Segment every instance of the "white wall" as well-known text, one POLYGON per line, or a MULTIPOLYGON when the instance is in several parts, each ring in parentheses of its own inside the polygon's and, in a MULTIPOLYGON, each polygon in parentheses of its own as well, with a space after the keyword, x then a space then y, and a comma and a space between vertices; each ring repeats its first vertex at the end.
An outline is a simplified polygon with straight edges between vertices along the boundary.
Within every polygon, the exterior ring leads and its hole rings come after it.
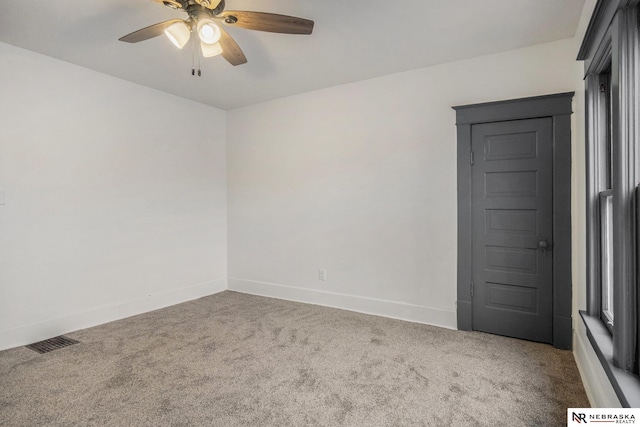
POLYGON ((451 106, 579 90, 575 44, 572 39, 364 81, 230 111, 228 117, 229 288, 237 290, 328 305, 456 328, 456 155, 455 114, 451 106), (327 282, 318 281, 318 268, 327 268, 327 282))
POLYGON ((4 194, 5 204, 0 206, 0 349, 26 344, 48 337, 206 295, 226 288, 226 114, 222 111, 133 84, 5 44, 0 44, 0 197, 4 194))

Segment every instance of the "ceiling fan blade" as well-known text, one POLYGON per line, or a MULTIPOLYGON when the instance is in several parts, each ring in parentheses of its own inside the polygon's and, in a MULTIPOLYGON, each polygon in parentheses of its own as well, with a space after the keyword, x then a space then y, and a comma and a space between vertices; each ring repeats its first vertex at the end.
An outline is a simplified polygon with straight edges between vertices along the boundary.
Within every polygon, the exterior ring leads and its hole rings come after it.
POLYGON ((314 22, 306 19, 290 16, 262 12, 240 11, 231 11, 227 10, 217 16, 226 24, 252 30, 290 34, 311 34, 314 26, 314 22))
POLYGON ((159 36, 163 34, 165 29, 177 22, 183 22, 183 19, 172 19, 149 26, 131 33, 120 38, 119 40, 124 42, 135 43, 159 36))
POLYGON ((221 55, 230 63, 235 66, 243 64, 247 62, 247 60, 243 52, 239 46, 231 36, 222 28, 220 27, 221 35, 219 42, 222 48, 222 52, 221 55))

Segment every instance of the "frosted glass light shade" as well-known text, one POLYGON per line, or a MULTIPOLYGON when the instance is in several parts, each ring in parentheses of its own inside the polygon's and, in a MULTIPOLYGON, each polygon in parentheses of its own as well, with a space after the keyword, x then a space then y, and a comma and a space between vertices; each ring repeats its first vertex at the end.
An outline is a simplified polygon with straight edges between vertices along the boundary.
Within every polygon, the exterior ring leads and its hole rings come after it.
POLYGON ((219 43, 211 44, 207 44, 203 42, 201 44, 201 48, 203 56, 204 57, 212 57, 218 55, 222 53, 222 48, 220 44, 219 43))
POLYGON ((217 43, 221 36, 221 32, 219 27, 210 19, 204 19, 198 20, 197 29, 199 37, 203 43, 212 45, 217 43))
POLYGON ((191 31, 188 25, 184 22, 176 22, 164 30, 165 34, 174 45, 180 49, 184 47, 189 40, 191 31))

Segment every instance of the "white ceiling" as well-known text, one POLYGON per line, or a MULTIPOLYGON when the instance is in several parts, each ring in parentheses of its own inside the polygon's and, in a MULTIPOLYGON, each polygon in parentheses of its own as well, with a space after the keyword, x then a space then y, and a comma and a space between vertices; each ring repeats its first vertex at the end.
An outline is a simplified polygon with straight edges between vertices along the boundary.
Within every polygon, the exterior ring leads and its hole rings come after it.
POLYGON ((226 27, 247 55, 248 63, 234 68, 221 57, 201 59, 202 77, 192 77, 191 49, 178 50, 163 36, 135 44, 119 42, 119 37, 146 26, 168 19, 187 17, 184 12, 172 10, 150 0, 51 0, 29 1, 7 0, 0 2, 0 41, 223 109, 231 109, 273 99, 355 81, 572 37, 575 32, 585 0, 410 0, 394 1, 372 0, 226 0, 226 10, 252 10, 298 16, 315 21, 314 33, 309 36, 272 34, 226 27))

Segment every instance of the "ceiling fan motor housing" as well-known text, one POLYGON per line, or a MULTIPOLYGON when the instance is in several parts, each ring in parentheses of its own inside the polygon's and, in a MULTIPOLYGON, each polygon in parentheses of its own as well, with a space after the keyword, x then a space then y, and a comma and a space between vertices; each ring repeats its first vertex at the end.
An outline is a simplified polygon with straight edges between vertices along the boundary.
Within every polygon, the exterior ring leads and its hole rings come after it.
POLYGON ((175 9, 182 9, 188 12, 190 16, 195 17, 201 12, 205 11, 208 14, 214 16, 222 13, 225 7, 225 0, 164 0, 162 3, 166 6, 175 9))
POLYGON ((202 6, 214 10, 212 9, 216 9, 219 4, 222 1, 220 0, 198 0, 198 1, 202 6))

